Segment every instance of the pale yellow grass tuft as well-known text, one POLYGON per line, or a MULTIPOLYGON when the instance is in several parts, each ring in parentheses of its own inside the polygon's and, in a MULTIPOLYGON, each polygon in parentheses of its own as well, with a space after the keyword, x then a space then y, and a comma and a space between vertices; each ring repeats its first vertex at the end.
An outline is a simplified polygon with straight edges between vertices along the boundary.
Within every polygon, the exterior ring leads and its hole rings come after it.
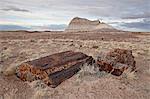
POLYGON ((127 68, 129 69, 125 70, 121 76, 121 77, 126 79, 129 80, 136 80, 137 78, 137 76, 134 70, 133 72, 131 68, 127 68))
POLYGON ((45 99, 47 97, 48 99, 47 92, 43 90, 39 90, 37 91, 36 92, 33 97, 32 99, 45 99))
POLYGON ((97 73, 99 71, 98 68, 97 68, 93 65, 95 64, 91 65, 84 64, 82 68, 81 66, 81 72, 88 72, 94 74, 92 73, 97 73))
POLYGON ((82 80, 87 77, 88 77, 89 80, 91 78, 89 77, 96 78, 103 77, 107 75, 108 75, 108 73, 101 71, 98 70, 100 69, 96 66, 94 65, 96 64, 90 65, 84 64, 82 68, 81 66, 81 69, 77 75, 78 75, 78 79, 82 80))
POLYGON ((6 76, 11 76, 15 74, 16 72, 16 70, 17 66, 13 65, 10 66, 4 70, 3 69, 3 74, 6 76))
POLYGON ((150 75, 150 66, 146 71, 147 74, 150 75))

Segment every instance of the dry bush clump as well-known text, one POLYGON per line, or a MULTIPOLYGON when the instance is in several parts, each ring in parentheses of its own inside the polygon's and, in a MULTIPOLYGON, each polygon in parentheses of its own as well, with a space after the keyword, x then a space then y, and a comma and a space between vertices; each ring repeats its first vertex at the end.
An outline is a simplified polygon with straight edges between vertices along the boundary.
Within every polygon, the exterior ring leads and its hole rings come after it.
POLYGON ((52 97, 56 97, 59 95, 55 92, 58 91, 54 89, 49 87, 45 84, 43 84, 45 83, 40 80, 36 80, 38 81, 34 81, 28 84, 34 89, 34 93, 32 97, 30 98, 33 99, 52 99, 52 97))
POLYGON ((134 80, 138 79, 137 75, 136 74, 136 70, 133 71, 131 68, 129 68, 123 72, 121 76, 122 79, 130 80, 134 80))
POLYGON ((100 48, 98 46, 93 46, 92 48, 96 49, 100 48))
POLYGON ((78 79, 83 80, 85 80, 83 79, 87 77, 88 79, 89 77, 96 78, 103 77, 109 74, 103 71, 99 71, 99 69, 95 64, 95 63, 92 65, 90 65, 84 64, 82 68, 81 66, 81 70, 78 72, 77 77, 78 75, 78 79))
POLYGON ((147 74, 150 75, 150 66, 146 71, 147 74))
POLYGON ((2 74, 4 74, 6 76, 11 76, 15 74, 16 72, 17 65, 10 65, 9 67, 3 70, 2 69, 2 74))
POLYGON ((31 87, 32 88, 36 90, 46 89, 44 88, 49 87, 41 80, 35 80, 37 81, 28 82, 28 83, 31 87))
POLYGON ((35 43, 36 43, 36 40, 35 39, 31 39, 30 42, 35 43))
POLYGON ((33 99, 48 99, 49 96, 47 96, 47 92, 42 90, 40 90, 36 92, 32 98, 33 99))
POLYGON ((6 60, 13 56, 12 51, 11 49, 5 49, 7 50, 2 50, 0 53, 1 62, 2 61, 6 60))

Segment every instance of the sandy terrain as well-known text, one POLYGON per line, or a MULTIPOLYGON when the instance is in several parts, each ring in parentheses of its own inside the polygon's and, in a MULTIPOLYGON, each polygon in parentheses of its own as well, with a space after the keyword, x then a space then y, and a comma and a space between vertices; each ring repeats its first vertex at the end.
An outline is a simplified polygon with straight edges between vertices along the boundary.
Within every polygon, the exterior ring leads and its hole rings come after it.
POLYGON ((18 32, 0 32, 0 73, 1 71, 0 78, 0 99, 101 99, 149 99, 150 95, 150 37, 150 33, 141 33, 117 32, 103 32, 105 31, 97 32, 84 32, 82 33, 78 32, 74 33, 56 32, 29 32, 22 31, 18 32), (35 59, 44 56, 59 52, 70 50, 83 52, 96 58, 101 52, 105 52, 109 51, 115 48, 121 48, 128 49, 132 50, 136 60, 136 64, 137 70, 133 72, 126 71, 123 75, 119 77, 113 76, 104 72, 100 72, 96 71, 91 67, 85 67, 76 75, 61 84, 61 85, 54 89, 50 88, 45 85, 40 81, 35 81, 31 83, 27 82, 23 82, 14 76, 14 71, 16 66, 21 63, 25 61, 35 59), (4 76, 8 74, 10 76, 4 76))

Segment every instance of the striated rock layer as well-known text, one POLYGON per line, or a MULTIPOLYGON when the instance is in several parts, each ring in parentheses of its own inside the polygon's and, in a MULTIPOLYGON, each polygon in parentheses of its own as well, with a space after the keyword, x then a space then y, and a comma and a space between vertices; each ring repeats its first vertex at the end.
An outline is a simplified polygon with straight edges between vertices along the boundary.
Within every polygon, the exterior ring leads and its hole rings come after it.
POLYGON ((83 18, 76 17, 72 19, 65 31, 68 32, 76 32, 85 31, 89 31, 104 30, 114 30, 114 28, 109 25, 99 21, 99 20, 90 21, 90 20, 83 18))

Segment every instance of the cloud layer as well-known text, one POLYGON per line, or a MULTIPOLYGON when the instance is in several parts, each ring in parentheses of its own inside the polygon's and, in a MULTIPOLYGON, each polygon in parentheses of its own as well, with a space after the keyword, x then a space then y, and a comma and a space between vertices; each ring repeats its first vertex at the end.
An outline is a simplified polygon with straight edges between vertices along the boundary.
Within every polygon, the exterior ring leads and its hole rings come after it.
MULTIPOLYGON (((133 19, 133 25, 134 24, 142 24, 146 21, 142 21, 150 18, 150 0, 24 0, 1 0, 0 3, 0 13, 0 23, 3 24, 7 24, 28 25, 39 25, 60 24, 68 24, 68 23, 72 18, 77 16, 92 19, 102 19, 106 22, 115 21, 116 19, 116 25, 124 26, 125 27, 130 28, 129 23, 125 25, 120 25, 120 21, 119 24, 117 21, 122 19, 121 23, 126 23, 126 19, 133 19), (134 21, 138 19, 142 19, 143 20, 140 22, 134 22, 134 21)), ((144 27, 143 29, 150 31, 149 29, 144 27)), ((142 28, 142 25, 140 25, 140 28, 142 28)), ((148 25, 150 24, 145 24, 148 25)), ((136 26, 135 29, 136 31, 136 26)))
POLYGON ((31 12, 28 10, 19 8, 11 6, 9 7, 0 9, 0 10, 5 11, 13 11, 26 12, 31 12))
POLYGON ((121 25, 122 27, 129 28, 132 30, 142 31, 140 30, 145 31, 150 30, 150 20, 146 19, 143 19, 143 21, 139 22, 123 23, 121 25))

